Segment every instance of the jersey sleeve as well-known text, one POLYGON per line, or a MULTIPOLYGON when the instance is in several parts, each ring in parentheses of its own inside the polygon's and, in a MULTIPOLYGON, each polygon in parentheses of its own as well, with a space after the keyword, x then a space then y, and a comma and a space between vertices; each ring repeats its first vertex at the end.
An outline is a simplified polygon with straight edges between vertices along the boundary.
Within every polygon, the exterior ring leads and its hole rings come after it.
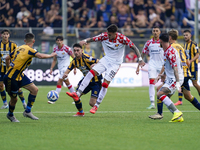
POLYGON ((123 39, 123 44, 124 44, 130 47, 131 48, 134 44, 128 37, 124 36, 123 39))
POLYGON ((142 53, 147 54, 149 53, 149 49, 148 46, 149 46, 148 42, 146 42, 143 48, 142 53))
POLYGON ((97 59, 85 54, 84 57, 85 61, 91 65, 92 64, 97 63, 97 59))
POLYGON ((74 69, 75 67, 75 60, 73 59, 70 63, 68 67, 68 71, 69 69, 70 71, 74 69))
POLYGON ((172 68, 176 67, 177 65, 176 61, 177 57, 176 59, 176 54, 174 49, 173 49, 169 51, 167 56, 166 57, 168 60, 172 68))
POLYGON ((195 54, 199 53, 199 49, 197 44, 195 42, 194 45, 194 52, 195 54))
POLYGON ((28 52, 28 54, 32 56, 32 57, 36 57, 34 56, 39 52, 35 49, 30 49, 28 52))
POLYGON ((69 48, 67 52, 70 56, 74 53, 73 52, 71 48, 69 48))
POLYGON ((96 36, 92 38, 95 42, 100 41, 102 41, 108 39, 108 36, 106 32, 105 33, 101 33, 101 34, 96 36))

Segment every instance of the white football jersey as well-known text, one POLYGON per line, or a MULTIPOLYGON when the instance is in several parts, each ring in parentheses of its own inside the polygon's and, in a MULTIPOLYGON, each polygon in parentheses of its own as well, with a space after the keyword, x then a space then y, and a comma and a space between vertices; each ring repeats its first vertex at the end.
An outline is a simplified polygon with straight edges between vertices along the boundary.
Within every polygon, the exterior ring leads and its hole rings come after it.
POLYGON ((163 58, 164 52, 162 48, 160 46, 160 40, 155 41, 153 38, 149 40, 145 43, 145 44, 142 52, 149 55, 150 57, 149 63, 148 64, 152 66, 156 66, 154 67, 158 66, 158 67, 163 65, 163 61, 164 63, 163 58))
POLYGON ((58 68, 59 70, 63 68, 64 67, 68 67, 70 63, 70 56, 71 56, 73 52, 72 52, 71 48, 65 45, 63 45, 60 50, 57 45, 56 47, 55 47, 53 51, 54 52, 58 55, 56 56, 57 58, 58 64, 58 68))
POLYGON ((176 67, 177 65, 179 77, 179 80, 183 80, 184 79, 183 70, 181 65, 181 61, 178 53, 177 50, 176 50, 170 45, 166 50, 165 52, 164 50, 164 64, 166 76, 168 79, 171 78, 176 79, 174 73, 173 67, 176 67))
POLYGON ((109 41, 107 32, 106 32, 92 38, 94 39, 92 40, 97 41, 101 41, 102 43, 103 48, 105 53, 105 56, 104 56, 107 60, 113 62, 111 63, 120 64, 123 62, 124 53, 125 49, 125 45, 129 45, 127 46, 132 47, 134 44, 131 40, 122 34, 117 32, 116 38, 114 40, 110 40, 109 41))

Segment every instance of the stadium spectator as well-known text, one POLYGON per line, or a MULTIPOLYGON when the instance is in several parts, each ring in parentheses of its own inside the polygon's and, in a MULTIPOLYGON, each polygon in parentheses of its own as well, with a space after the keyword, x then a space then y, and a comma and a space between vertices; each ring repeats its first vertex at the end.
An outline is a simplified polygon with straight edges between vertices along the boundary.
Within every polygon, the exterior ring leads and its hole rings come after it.
POLYGON ((10 8, 10 4, 5 0, 0 0, 0 15, 5 14, 3 15, 7 15, 7 13, 10 8))
POLYGON ((108 26, 112 24, 118 25, 118 21, 116 16, 111 16, 109 21, 107 25, 108 26))
POLYGON ((135 17, 135 26, 139 28, 146 28, 149 24, 149 23, 145 14, 144 10, 140 9, 142 10, 139 10, 137 15, 135 17))
POLYGON ((97 26, 98 30, 95 30, 94 33, 96 35, 102 33, 100 32, 104 32, 104 27, 105 27, 103 22, 102 21, 98 21, 97 24, 97 26))
POLYGON ((147 4, 143 5, 145 6, 146 13, 148 17, 149 15, 149 9, 151 9, 155 10, 154 4, 152 0, 147 0, 147 4))
POLYGON ((153 8, 149 8, 149 17, 148 15, 149 18, 148 19, 150 23, 154 20, 157 16, 154 9, 153 8))
POLYGON ((37 25, 35 26, 40 27, 45 27, 45 22, 43 17, 40 17, 37 21, 37 25))
POLYGON ((103 11, 104 13, 106 8, 105 4, 103 4, 99 7, 101 8, 97 11, 97 23, 99 21, 103 21, 103 11))
POLYGON ((89 43, 83 47, 83 51, 85 55, 86 54, 93 57, 94 59, 95 57, 95 52, 93 48, 92 50, 90 43, 89 43))
POLYGON ((75 22, 74 17, 74 11, 71 7, 67 7, 67 17, 68 15, 67 22, 68 22, 67 25, 68 30, 70 33, 74 33, 74 26, 75 22))
POLYGON ((31 12, 33 11, 33 5, 30 0, 24 0, 23 4, 27 9, 28 10, 31 12))
POLYGON ((53 35, 54 34, 54 30, 51 26, 50 28, 50 23, 46 23, 45 28, 43 30, 43 34, 48 35, 53 35))
POLYGON ((152 28, 152 26, 156 26, 160 28, 163 28, 165 21, 165 15, 158 6, 156 9, 157 14, 156 12, 156 16, 150 23, 149 28, 152 28))
POLYGON ((87 21, 87 27, 90 28, 97 28, 97 24, 96 17, 92 17, 89 21, 88 23, 87 21))
POLYGON ((136 53, 135 55, 134 51, 130 51, 126 56, 125 58, 125 62, 128 63, 133 63, 137 62, 137 58, 138 60, 136 53))
POLYGON ((132 9, 131 7, 131 12, 133 17, 135 18, 138 14, 140 10, 145 10, 144 6, 144 2, 141 0, 134 0, 134 4, 132 9))
POLYGON ((181 26, 181 31, 183 34, 184 30, 189 29, 190 31, 192 27, 190 27, 192 26, 188 24, 185 18, 183 18, 181 26))
POLYGON ((8 19, 3 15, 2 16, 4 20, 5 25, 8 27, 15 27, 15 18, 13 16, 9 16, 8 19))
POLYGON ((165 28, 173 28, 177 29, 178 28, 178 24, 174 15, 171 15, 170 20, 168 18, 165 23, 165 28))
POLYGON ((119 9, 119 12, 117 16, 118 20, 118 25, 120 28, 124 26, 124 24, 126 21, 129 15, 128 14, 126 11, 125 7, 123 7, 119 9))
POLYGON ((175 6, 175 17, 177 20, 178 25, 181 26, 182 21, 185 10, 186 9, 185 4, 185 0, 177 0, 174 2, 175 6))
POLYGON ((131 25, 126 25, 122 28, 124 28, 124 35, 130 37, 134 36, 134 33, 131 29, 131 25))
POLYGON ((22 6, 20 12, 18 12, 16 16, 17 20, 22 20, 24 15, 27 17, 30 16, 30 13, 24 5, 23 8, 22 6))

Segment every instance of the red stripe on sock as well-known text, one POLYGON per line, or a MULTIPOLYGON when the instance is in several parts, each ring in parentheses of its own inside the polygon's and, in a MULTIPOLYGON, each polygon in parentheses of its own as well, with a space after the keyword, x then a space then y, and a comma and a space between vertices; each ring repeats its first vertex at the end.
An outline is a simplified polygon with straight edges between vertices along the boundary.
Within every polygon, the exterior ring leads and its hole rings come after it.
POLYGON ((162 102, 167 96, 166 95, 163 95, 159 98, 162 102))
POLYGON ((102 83, 102 87, 107 88, 108 88, 108 84, 104 82, 102 83))
POLYGON ((95 76, 95 72, 92 70, 89 71, 91 72, 93 76, 95 76))
POLYGON ((156 81, 154 79, 150 79, 149 82, 149 84, 151 84, 155 85, 154 81, 156 81))
POLYGON ((62 86, 61 85, 57 85, 57 88, 61 88, 62 86))

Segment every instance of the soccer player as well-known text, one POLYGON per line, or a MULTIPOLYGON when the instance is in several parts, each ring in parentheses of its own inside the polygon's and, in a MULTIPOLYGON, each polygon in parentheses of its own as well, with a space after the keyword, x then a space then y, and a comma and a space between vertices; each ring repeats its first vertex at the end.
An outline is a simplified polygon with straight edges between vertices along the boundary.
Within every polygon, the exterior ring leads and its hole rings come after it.
MULTIPOLYGON (((4 90, 3 78, 5 74, 7 69, 5 61, 5 58, 11 53, 12 53, 17 46, 14 42, 9 40, 10 35, 10 31, 7 29, 5 29, 1 31, 1 35, 2 39, 0 42, 0 60, 1 58, 0 67, 0 92, 3 102, 3 107, 2 105, 1 109, 5 109, 8 108, 8 104, 7 102, 5 88, 4 90)), ((26 104, 23 93, 21 89, 19 89, 18 93, 17 93, 21 100, 23 105, 24 109, 26 109, 26 104)))
POLYGON ((116 25, 112 24, 107 28, 107 32, 105 32, 97 36, 80 41, 81 46, 91 42, 97 41, 101 41, 104 50, 106 55, 102 58, 100 60, 87 74, 81 83, 77 92, 71 93, 67 92, 68 95, 72 97, 76 101, 78 100, 82 93, 88 85, 93 77, 100 75, 104 72, 105 72, 104 80, 102 84, 102 87, 98 96, 97 101, 93 107, 90 111, 91 113, 95 114, 99 106, 106 94, 108 86, 114 77, 123 61, 125 46, 126 45, 127 45, 134 50, 138 57, 140 66, 144 66, 145 64, 141 57, 140 53, 138 49, 131 40, 122 34, 118 32, 117 33, 118 28, 116 25))
MULTIPOLYGON (((183 93, 185 98, 190 102, 198 109, 200 110, 200 104, 197 99, 193 96, 191 94, 189 85, 188 81, 191 77, 191 74, 189 68, 189 59, 187 54, 180 44, 176 43, 176 41, 178 37, 178 31, 174 29, 173 29, 168 32, 169 36, 169 43, 171 43, 171 46, 175 48, 179 54, 179 55, 181 62, 183 68, 184 80, 183 84, 181 85, 182 93, 183 93)), ((163 118, 162 111, 162 103, 163 102, 159 101, 158 109, 158 113, 154 115, 148 116, 152 119, 161 119, 163 118)))
MULTIPOLYGON (((161 88, 157 93, 157 97, 160 101, 162 104, 162 101, 173 114, 173 116, 170 122, 180 122, 184 121, 183 117, 181 116, 183 115, 181 111, 179 111, 171 100, 170 97, 175 93, 176 89, 176 87, 179 92, 181 91, 181 89, 180 85, 182 85, 184 77, 183 74, 183 70, 181 66, 181 63, 178 52, 169 44, 169 37, 168 33, 164 33, 160 35, 160 44, 162 47, 164 51, 164 75, 166 75, 166 79, 164 84, 161 88)), ((156 79, 156 82, 160 77, 159 75, 156 79)), ((154 116, 154 115, 148 117, 152 119, 155 119, 151 117, 154 116)), ((162 119, 162 115, 161 118, 159 119, 162 119)))
POLYGON ((18 90, 22 87, 30 91, 28 98, 28 103, 26 109, 23 113, 23 116, 26 117, 30 118, 34 120, 38 120, 40 118, 38 118, 32 114, 31 109, 35 101, 36 96, 38 91, 38 89, 36 86, 23 72, 31 63, 33 57, 36 57, 41 59, 50 58, 56 56, 56 53, 48 54, 42 54, 40 53, 36 50, 32 48, 34 43, 35 43, 35 38, 34 34, 28 32, 25 36, 25 45, 22 45, 18 47, 18 48, 5 58, 6 64, 8 68, 6 73, 3 78, 6 90, 10 97, 9 108, 8 115, 7 113, 7 118, 12 122, 19 122, 15 117, 13 113, 14 113, 15 107, 17 100, 17 94, 18 90), (12 60, 10 64, 10 59, 12 60))
MULTIPOLYGON (((70 72, 73 68, 77 68, 82 72, 85 77, 86 75, 94 65, 94 64, 98 62, 98 59, 93 58, 88 55, 83 53, 82 46, 79 44, 77 43, 73 45, 73 48, 75 57, 71 62, 63 77, 64 78, 66 78, 70 72)), ((90 91, 91 91, 91 95, 89 103, 89 105, 93 107, 95 104, 101 88, 101 85, 102 75, 98 75, 100 76, 94 76, 91 80, 89 84, 84 90, 80 96, 80 97, 84 94, 86 94, 90 91)), ((76 107, 78 110, 78 112, 73 116, 84 116, 83 108, 82 107, 82 103, 80 99, 80 98, 78 100, 74 100, 76 107)), ((80 81, 79 81, 77 90, 79 90, 79 87, 83 79, 80 81)))
MULTIPOLYGON (((192 78, 190 78, 192 81, 194 87, 195 87, 199 94, 200 96, 200 87, 197 82, 198 78, 198 65, 199 51, 198 46, 195 42, 191 40, 191 34, 190 30, 184 30, 184 34, 183 32, 185 42, 184 47, 185 50, 189 56, 190 64, 190 71, 192 75, 192 78)), ((176 105, 182 105, 182 93, 179 93, 179 101, 174 104, 176 105)))
MULTIPOLYGON (((70 61, 70 55, 73 59, 75 57, 70 47, 66 45, 63 44, 63 38, 62 36, 58 36, 57 38, 56 36, 56 42, 57 46, 54 48, 53 53, 54 51, 57 55, 58 56, 54 56, 53 61, 51 65, 50 72, 50 74, 52 74, 54 66, 55 66, 57 61, 58 61, 58 67, 60 74, 59 80, 57 81, 57 85, 56 92, 58 92, 58 95, 61 91, 63 81, 67 86, 70 91, 71 92, 75 92, 74 88, 73 87, 70 83, 68 79, 64 79, 62 78, 64 73, 69 65, 70 61)), ((55 102, 48 101, 49 104, 54 104, 55 102)), ((76 73, 76 69, 74 70, 75 72, 73 73, 76 73)))
MULTIPOLYGON (((163 64, 163 51, 161 47, 160 48, 160 43, 159 39, 160 33, 161 33, 159 28, 155 26, 152 30, 153 38, 147 41, 144 46, 142 53, 142 58, 146 55, 150 55, 150 59, 148 64, 149 64, 148 68, 149 82, 149 96, 151 104, 150 105, 147 109, 155 109, 155 102, 154 104, 155 98, 155 84, 154 82, 156 78, 160 72, 163 64)), ((139 74, 139 64, 136 70, 136 74, 139 74)))

